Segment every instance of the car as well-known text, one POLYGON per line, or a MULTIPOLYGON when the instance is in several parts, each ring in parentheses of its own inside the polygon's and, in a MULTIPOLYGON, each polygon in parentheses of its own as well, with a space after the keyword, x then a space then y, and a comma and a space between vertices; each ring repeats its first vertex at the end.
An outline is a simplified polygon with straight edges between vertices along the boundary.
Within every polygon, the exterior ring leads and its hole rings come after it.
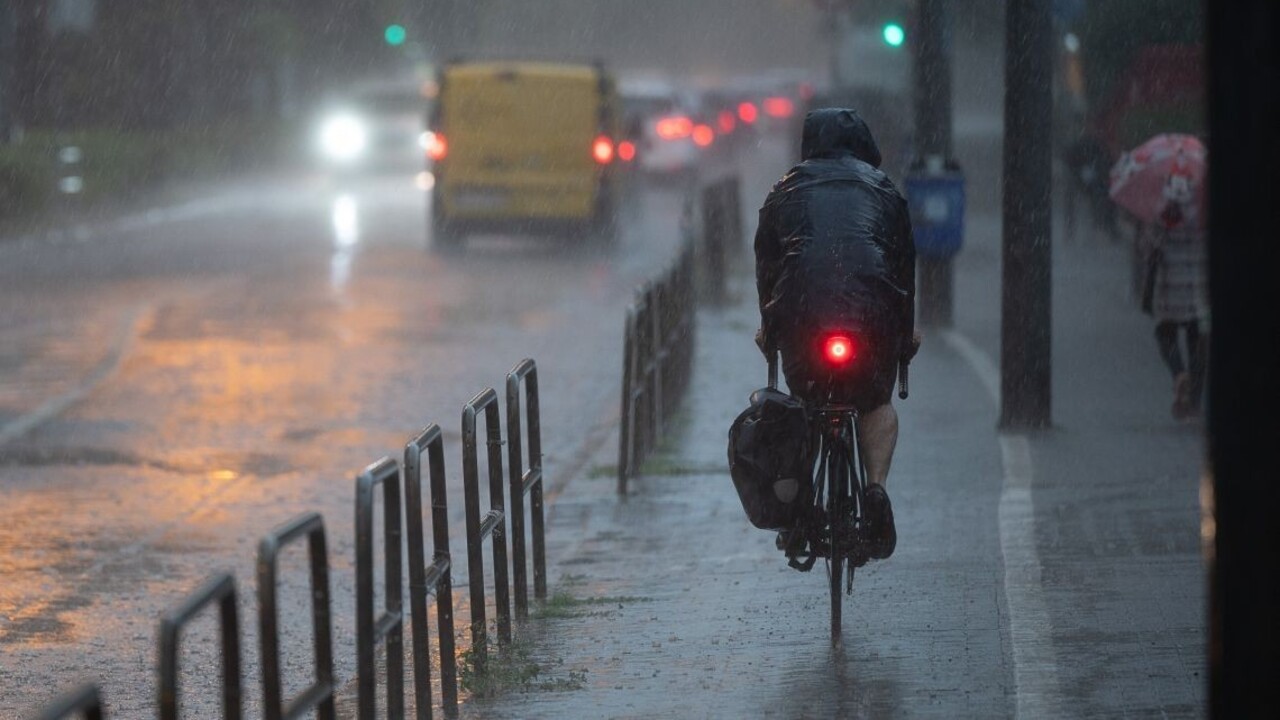
POLYGON ((498 61, 456 61, 441 68, 438 83, 439 92, 425 144, 434 176, 431 210, 433 247, 444 250, 461 248, 469 234, 481 232, 583 234, 606 241, 612 235, 622 182, 619 157, 625 150, 621 135, 621 113, 613 77, 602 64, 498 61))
POLYGON ((325 167, 339 173, 419 172, 423 167, 425 122, 435 90, 434 81, 423 82, 410 78, 390 81, 374 81, 356 84, 330 98, 326 105, 316 133, 316 148, 325 167))
POLYGON ((715 136, 714 129, 699 118, 689 97, 670 84, 660 80, 632 80, 621 84, 621 90, 628 137, 635 143, 639 170, 650 175, 674 175, 689 174, 695 170, 702 158, 701 149, 711 145, 715 136))

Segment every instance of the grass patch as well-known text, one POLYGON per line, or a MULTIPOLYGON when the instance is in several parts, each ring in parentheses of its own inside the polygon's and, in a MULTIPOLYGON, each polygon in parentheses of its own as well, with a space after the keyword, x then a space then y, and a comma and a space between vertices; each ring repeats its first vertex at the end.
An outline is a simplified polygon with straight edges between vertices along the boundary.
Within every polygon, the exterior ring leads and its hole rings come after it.
POLYGON ((617 465, 598 465, 592 467, 587 474, 587 479, 593 480, 602 479, 613 479, 617 477, 618 470, 617 465))
POLYGON ((652 598, 629 596, 577 597, 565 591, 558 591, 531 613, 535 619, 566 619, 582 617, 600 616, 606 613, 602 608, 621 609, 627 604, 643 602, 652 602, 652 598))
MULTIPOLYGON (((490 698, 505 692, 518 691, 568 691, 581 689, 586 686, 587 669, 570 669, 563 675, 549 675, 548 671, 552 669, 534 660, 527 644, 518 640, 510 646, 485 655, 483 644, 469 648, 461 654, 458 669, 459 683, 465 691, 475 698, 490 698)), ((563 665, 563 661, 555 660, 552 665, 563 665)))
POLYGON ((686 464, 679 458, 663 455, 658 455, 646 461, 642 466, 639 474, 643 476, 680 476, 703 475, 724 475, 727 471, 727 467, 719 465, 698 465, 686 464))

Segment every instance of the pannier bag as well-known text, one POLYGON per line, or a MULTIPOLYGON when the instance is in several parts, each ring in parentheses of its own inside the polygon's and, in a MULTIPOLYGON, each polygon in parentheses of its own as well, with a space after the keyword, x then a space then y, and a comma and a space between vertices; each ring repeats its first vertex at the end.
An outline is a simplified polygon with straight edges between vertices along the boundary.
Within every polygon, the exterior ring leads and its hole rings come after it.
POLYGON ((772 388, 762 388, 751 394, 749 407, 736 418, 729 429, 728 458, 730 473, 744 510, 752 524, 761 529, 781 530, 791 528, 812 503, 811 466, 811 434, 806 413, 801 402, 792 396, 772 388))

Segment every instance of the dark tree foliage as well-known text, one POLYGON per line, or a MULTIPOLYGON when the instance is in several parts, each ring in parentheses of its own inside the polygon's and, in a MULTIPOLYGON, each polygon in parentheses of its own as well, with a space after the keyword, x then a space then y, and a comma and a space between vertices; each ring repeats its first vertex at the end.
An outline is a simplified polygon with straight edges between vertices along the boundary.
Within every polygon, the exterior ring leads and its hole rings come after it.
POLYGON ((98 0, 94 27, 90 33, 48 32, 48 0, 13 0, 18 45, 15 49, 13 86, 17 115, 27 127, 144 129, 201 127, 231 119, 275 117, 286 94, 305 100, 326 84, 368 72, 396 59, 382 43, 381 30, 406 4, 400 0, 98 0))

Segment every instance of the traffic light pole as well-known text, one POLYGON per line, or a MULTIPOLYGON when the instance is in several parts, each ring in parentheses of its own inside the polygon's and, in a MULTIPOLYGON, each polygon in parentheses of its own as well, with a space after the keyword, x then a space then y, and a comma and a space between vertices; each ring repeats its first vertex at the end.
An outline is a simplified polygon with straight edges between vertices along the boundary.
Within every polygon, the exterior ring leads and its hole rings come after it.
MULTIPOLYGON (((918 170, 931 164, 940 169, 954 168, 952 144, 952 94, 950 49, 947 36, 950 17, 950 0, 920 0, 913 43, 913 73, 916 150, 913 170, 918 170)), ((953 258, 920 255, 918 278, 919 318, 922 325, 929 327, 951 327, 953 320, 953 258)))
POLYGON ((1001 345, 1001 403, 1000 428, 1008 430, 1042 429, 1051 425, 1051 221, 1052 33, 1050 0, 1008 0, 1007 6, 1003 170, 1003 263, 1001 345))

